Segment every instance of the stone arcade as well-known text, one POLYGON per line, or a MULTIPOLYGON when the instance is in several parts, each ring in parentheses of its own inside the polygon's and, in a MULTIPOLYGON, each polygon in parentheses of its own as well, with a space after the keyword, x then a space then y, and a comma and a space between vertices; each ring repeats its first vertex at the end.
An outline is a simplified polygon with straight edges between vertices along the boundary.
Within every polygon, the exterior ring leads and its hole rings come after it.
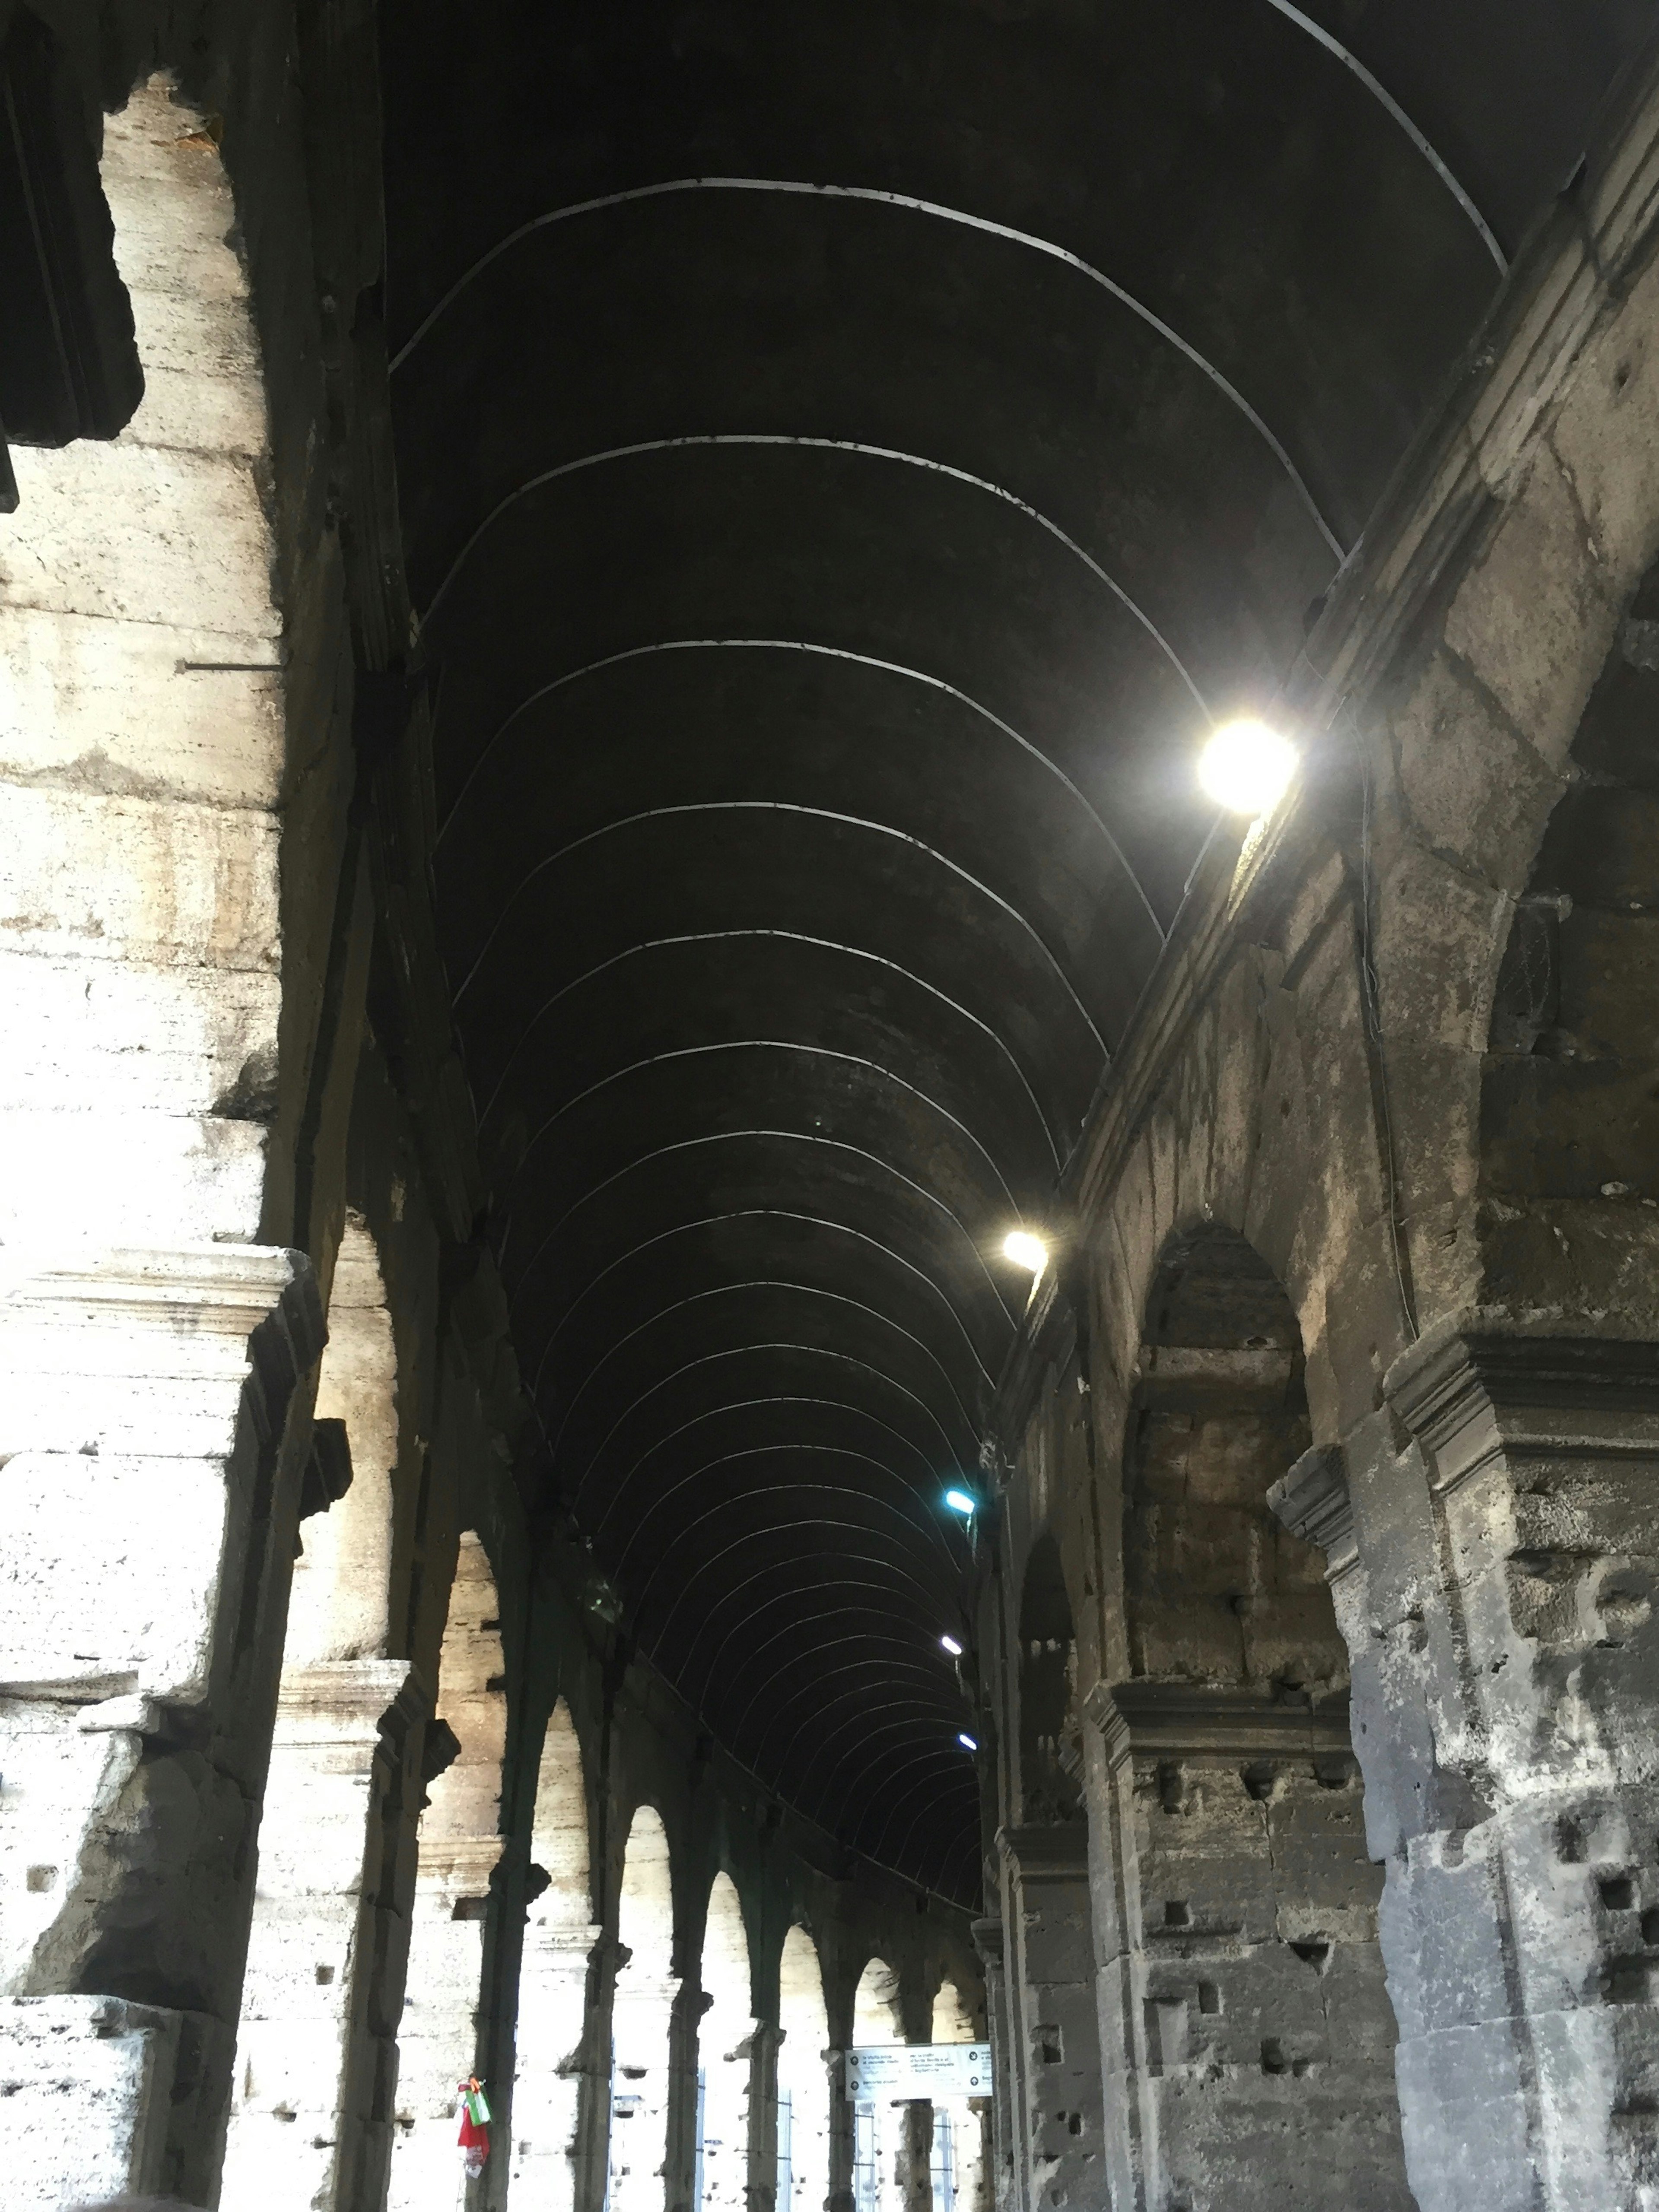
POLYGON ((258 2212, 1659 2212, 1659 10, 1641 0, 673 0, 470 9, 446 0, 0 0, 0 2199, 39 2212, 138 2194, 258 2212), (993 2095, 890 2104, 847 2094, 849 2045, 991 2041, 993 2095), (1211 732, 1245 717, 1295 746, 1283 794, 1217 814, 1197 773, 1211 732), (489 2161, 468 2180, 456 2144, 458 2085, 478 2075, 493 2108, 489 2161))

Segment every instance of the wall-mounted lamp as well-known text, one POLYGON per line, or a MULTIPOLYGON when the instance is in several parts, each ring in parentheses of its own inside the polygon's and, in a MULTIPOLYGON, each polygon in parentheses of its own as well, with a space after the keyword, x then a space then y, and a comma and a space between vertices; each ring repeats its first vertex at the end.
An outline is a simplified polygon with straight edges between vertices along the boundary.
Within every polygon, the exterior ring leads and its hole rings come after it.
POLYGON ((972 1495, 958 1488, 950 1488, 945 1492, 943 1501, 946 1507, 965 1518, 971 1518, 977 1510, 977 1502, 972 1495))
POLYGON ((1272 811, 1282 797, 1297 765, 1298 752, 1290 740, 1261 721, 1249 718, 1231 721, 1213 732, 1199 757, 1196 774, 1202 790, 1216 805, 1233 813, 1254 819, 1272 811))
POLYGON ((1002 1248, 1004 1256, 1015 1264, 1028 1270, 1034 1277, 1041 1274, 1048 1262, 1048 1249, 1042 1239, 1024 1231, 1012 1231, 1005 1237, 1002 1248))
POLYGON ((950 1635, 946 1634, 940 1637, 939 1643, 944 1650, 954 1658, 958 1658, 963 1656, 963 1647, 958 1641, 950 1635))

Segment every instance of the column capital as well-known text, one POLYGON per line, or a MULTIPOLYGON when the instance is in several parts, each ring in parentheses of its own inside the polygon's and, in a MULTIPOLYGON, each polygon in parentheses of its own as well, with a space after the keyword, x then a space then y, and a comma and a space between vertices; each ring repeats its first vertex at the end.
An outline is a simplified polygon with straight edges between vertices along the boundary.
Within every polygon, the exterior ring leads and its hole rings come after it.
POLYGON ((1268 1488, 1266 1499, 1273 1515, 1290 1533, 1327 1553, 1328 1577, 1334 1581, 1353 1566, 1357 1557, 1352 1503, 1344 1453, 1340 1446, 1318 1446, 1300 1455, 1285 1475, 1268 1488))
POLYGON ((1648 1458, 1659 1453, 1659 1342, 1579 1333, 1546 1334, 1475 1309, 1444 1318, 1393 1363, 1384 1380, 1384 1396, 1395 1413, 1425 1451, 1432 1488, 1443 1494, 1509 1449, 1571 1449, 1648 1458))

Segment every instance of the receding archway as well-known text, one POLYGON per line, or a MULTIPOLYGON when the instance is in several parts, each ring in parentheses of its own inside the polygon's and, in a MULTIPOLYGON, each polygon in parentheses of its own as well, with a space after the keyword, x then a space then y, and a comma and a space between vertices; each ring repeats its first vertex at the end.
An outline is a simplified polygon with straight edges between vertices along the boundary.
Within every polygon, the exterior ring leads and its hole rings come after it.
POLYGON ((831 2087, 827 2056, 830 2032, 820 1963, 816 1946, 804 1927, 790 1928, 781 1953, 780 1972, 776 2212, 827 2212, 830 2179, 831 2087))
POLYGON ((374 2081, 385 2069, 364 2062, 385 2010, 385 1991, 373 1985, 380 1956, 365 1922, 383 1811, 398 1760, 380 1727, 408 1677, 407 1662, 388 1657, 393 1477, 398 1453, 396 1352, 377 1253, 362 1216, 349 1214, 336 1261, 316 1406, 318 1422, 342 1424, 349 1454, 350 1487, 303 1521, 291 1596, 276 1724, 258 1838, 258 1863, 221 2200, 226 2212, 302 2212, 349 2203, 369 2153, 374 2081))
MULTIPOLYGON (((933 2212, 989 2212, 986 2185, 985 2128, 988 2100, 963 2096, 936 2100, 933 2110, 932 2167, 933 2212)), ((932 2010, 931 2039, 935 2045, 969 2044, 983 2039, 956 1983, 947 1976, 935 1995, 932 2010)))
POLYGON ((1367 1856, 1360 1781, 1348 1734, 1348 1657, 1317 1553, 1275 1520, 1267 1495, 1309 1445, 1300 1329, 1286 1292, 1255 1249, 1229 1230, 1208 1229, 1170 1242, 1150 1292, 1124 1465, 1124 1612, 1130 1670, 1105 1720, 1122 1954, 1102 1959, 1103 1990, 1115 1990, 1129 1968, 1145 2002, 1115 2008, 1120 2041, 1104 2055, 1109 2081, 1139 2108, 1139 2127, 1113 2133, 1146 2169, 1111 2176, 1114 2189, 1139 2186, 1147 2200, 1216 2206, 1279 2195, 1316 2211, 1401 2212, 1407 2204, 1393 2066, 1394 2031, 1376 1934, 1381 1878, 1367 1856))
POLYGON ((696 2200, 702 2212, 742 2212, 748 2202, 750 2092, 755 2028, 748 1942, 739 1900, 731 1876, 721 1871, 711 1887, 703 1938, 701 1978, 707 2007, 701 2022, 698 2046, 698 2167, 696 2200))
MULTIPOLYGON (((902 2166, 907 2148, 901 2109, 880 2100, 854 2106, 854 2212, 903 2212, 905 2196, 902 2166)), ((884 1960, 876 1956, 868 1961, 854 1994, 853 2040, 856 2047, 905 2041, 898 1976, 884 1960)))
POLYGON ((471 1531, 461 1535, 440 1663, 439 1711, 459 1746, 453 1761, 433 1781, 419 1832, 419 1858, 403 2014, 398 2033, 398 2077, 388 2212, 453 2212, 459 2171, 455 2142, 456 2085, 474 2069, 489 1883, 502 1848, 498 1822, 507 1723, 503 1652, 495 1582, 480 1538, 471 1531))
POLYGON ((576 2199, 574 2160, 580 2114, 581 2057, 586 2027, 589 1954, 601 1931, 591 1917, 588 1806, 580 1748, 568 1708, 560 1698, 549 1718, 538 1767, 532 1847, 532 1878, 546 1883, 530 1905, 520 1967, 511 2196, 515 2212, 569 2212, 576 2199))
POLYGON ((641 1805, 634 1815, 626 1846, 618 1914, 618 1939, 628 1956, 617 1974, 612 2003, 611 2129, 607 2212, 662 2212, 665 2203, 672 2025, 678 1979, 673 1971, 674 1917, 670 1847, 663 1820, 654 1808, 641 1805))

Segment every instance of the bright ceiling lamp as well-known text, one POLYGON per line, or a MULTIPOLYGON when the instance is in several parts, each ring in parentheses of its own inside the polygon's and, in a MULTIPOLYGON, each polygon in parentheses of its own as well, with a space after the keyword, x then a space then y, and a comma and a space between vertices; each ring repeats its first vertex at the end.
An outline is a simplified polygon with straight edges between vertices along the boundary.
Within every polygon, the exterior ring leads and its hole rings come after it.
POLYGON ((944 1503, 951 1510, 965 1517, 971 1517, 977 1510, 976 1501, 970 1493, 957 1488, 950 1488, 944 1494, 944 1503))
POLYGON ((1241 719, 1224 725, 1212 735, 1199 758, 1197 774, 1203 792, 1218 806, 1240 816, 1254 818, 1270 813, 1285 792, 1299 758, 1295 746, 1279 732, 1256 719, 1241 719))
POLYGON ((949 1634, 940 1636, 939 1642, 945 1652, 953 1657, 961 1657, 963 1654, 963 1647, 958 1641, 949 1634))
POLYGON ((957 1738, 959 1744, 970 1752, 976 1752, 979 1747, 977 1741, 967 1733, 959 1731, 957 1738))
POLYGON ((1028 1270, 1034 1277, 1041 1274, 1048 1261, 1048 1247, 1041 1238, 1026 1231, 1016 1230, 1005 1237, 1002 1248, 1004 1256, 1017 1265, 1028 1270))

